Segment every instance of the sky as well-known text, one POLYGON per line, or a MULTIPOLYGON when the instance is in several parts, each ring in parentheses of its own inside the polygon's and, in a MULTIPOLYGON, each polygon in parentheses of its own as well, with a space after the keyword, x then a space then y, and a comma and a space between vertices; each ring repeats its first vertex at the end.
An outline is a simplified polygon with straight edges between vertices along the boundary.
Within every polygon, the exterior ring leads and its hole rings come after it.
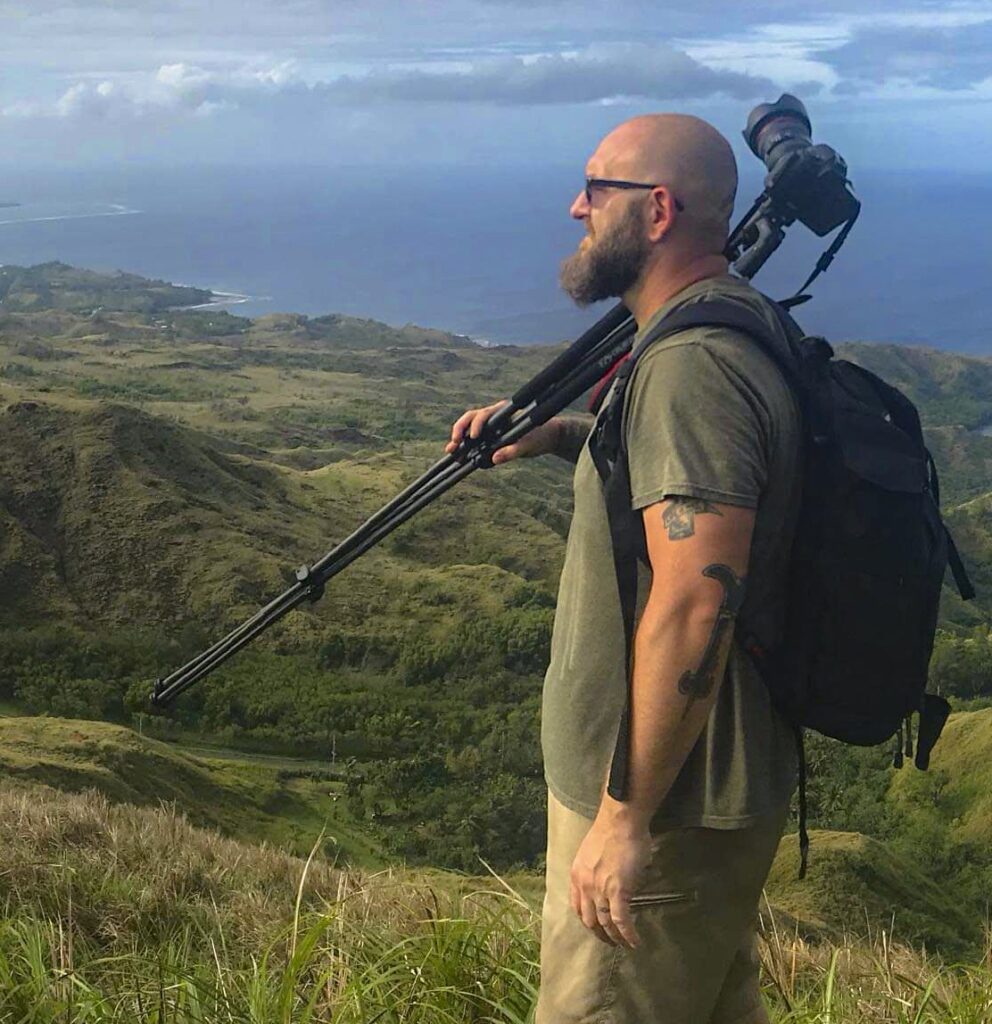
POLYGON ((472 167, 583 164, 600 136, 627 116, 654 110, 684 110, 708 118, 743 148, 739 132, 751 107, 791 90, 805 101, 814 120, 814 137, 830 142, 857 168, 986 172, 992 169, 992 0, 827 0, 804 4, 779 0, 569 0, 32 0, 0 0, 0 165, 207 164, 420 167, 438 164, 472 167))

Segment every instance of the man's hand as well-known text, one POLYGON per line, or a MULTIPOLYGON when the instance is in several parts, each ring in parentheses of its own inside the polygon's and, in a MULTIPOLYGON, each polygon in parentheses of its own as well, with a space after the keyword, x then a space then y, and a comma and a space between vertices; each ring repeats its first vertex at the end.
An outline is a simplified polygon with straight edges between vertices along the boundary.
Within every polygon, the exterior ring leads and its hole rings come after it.
POLYGON ((580 846, 572 865, 570 891, 572 906, 586 927, 605 943, 635 948, 640 942, 630 908, 630 899, 637 891, 652 855, 652 840, 647 828, 629 824, 613 818, 602 809, 580 846))
MULTIPOLYGON (((554 453, 558 444, 560 433, 558 420, 554 418, 535 428, 515 443, 501 448, 493 454, 492 460, 494 465, 508 462, 519 457, 532 457, 554 453)), ((444 449, 448 453, 454 452, 465 436, 474 439, 479 437, 487 420, 499 409, 508 404, 503 401, 483 408, 468 410, 453 424, 450 440, 444 449)))

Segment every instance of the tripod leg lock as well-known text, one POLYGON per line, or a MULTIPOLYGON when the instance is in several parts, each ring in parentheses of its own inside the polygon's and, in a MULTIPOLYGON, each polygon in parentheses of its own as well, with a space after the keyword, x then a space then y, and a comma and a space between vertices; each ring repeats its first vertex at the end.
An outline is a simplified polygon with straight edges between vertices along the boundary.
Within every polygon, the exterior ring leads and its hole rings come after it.
POLYGON ((305 587, 307 599, 312 603, 315 603, 323 597, 325 589, 325 584, 323 580, 313 574, 309 565, 302 565, 295 572, 295 577, 298 582, 305 587))
POLYGON ((484 434, 477 438, 471 438, 464 436, 455 452, 453 453, 458 462, 464 464, 470 461, 475 463, 476 468, 487 469, 493 468, 492 455, 492 450, 486 446, 491 443, 489 438, 484 434))

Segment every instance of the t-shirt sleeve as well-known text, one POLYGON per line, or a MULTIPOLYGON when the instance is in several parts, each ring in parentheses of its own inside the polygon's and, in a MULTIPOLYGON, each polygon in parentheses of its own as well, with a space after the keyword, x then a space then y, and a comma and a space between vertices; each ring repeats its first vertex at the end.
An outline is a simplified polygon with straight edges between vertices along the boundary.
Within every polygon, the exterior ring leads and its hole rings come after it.
POLYGON ((650 350, 639 362, 630 381, 625 421, 633 509, 640 509, 675 494, 752 508, 756 507, 766 486, 768 466, 768 414, 741 370, 715 355, 705 344, 689 341, 650 350))

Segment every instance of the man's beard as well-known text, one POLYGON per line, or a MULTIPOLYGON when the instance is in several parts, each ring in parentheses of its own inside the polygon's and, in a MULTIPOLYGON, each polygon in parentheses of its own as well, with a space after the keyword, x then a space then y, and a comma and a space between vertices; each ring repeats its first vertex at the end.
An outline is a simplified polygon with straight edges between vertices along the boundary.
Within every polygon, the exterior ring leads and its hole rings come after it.
POLYGON ((588 236, 591 240, 587 246, 578 250, 562 262, 559 277, 561 286, 579 306, 622 295, 635 284, 642 271, 650 249, 650 244, 644 236, 644 219, 642 207, 634 204, 614 226, 598 237, 588 236))

